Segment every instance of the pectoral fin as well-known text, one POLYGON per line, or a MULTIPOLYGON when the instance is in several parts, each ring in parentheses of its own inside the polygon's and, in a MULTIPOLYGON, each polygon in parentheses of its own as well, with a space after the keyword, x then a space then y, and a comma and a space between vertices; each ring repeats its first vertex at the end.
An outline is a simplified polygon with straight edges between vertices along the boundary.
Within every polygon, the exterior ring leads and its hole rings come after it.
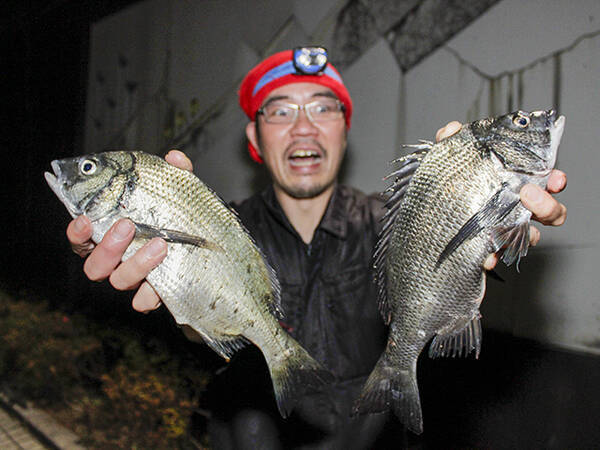
POLYGON ((500 223, 520 202, 520 196, 509 190, 503 185, 488 201, 485 205, 466 222, 447 245, 439 257, 436 265, 436 269, 464 242, 474 237, 484 229, 493 227, 500 223))
POLYGON ((520 270, 518 266, 521 258, 526 255, 529 247, 530 233, 529 216, 526 220, 511 227, 498 227, 492 230, 492 242, 496 251, 503 249, 502 258, 505 264, 509 265, 516 261, 517 271, 520 270))
POLYGON ((150 225, 135 223, 136 231, 136 237, 141 238, 151 239, 158 236, 168 242, 192 245, 199 247, 222 252, 224 251, 222 247, 216 243, 211 242, 201 237, 195 236, 184 232, 173 230, 158 228, 150 225))

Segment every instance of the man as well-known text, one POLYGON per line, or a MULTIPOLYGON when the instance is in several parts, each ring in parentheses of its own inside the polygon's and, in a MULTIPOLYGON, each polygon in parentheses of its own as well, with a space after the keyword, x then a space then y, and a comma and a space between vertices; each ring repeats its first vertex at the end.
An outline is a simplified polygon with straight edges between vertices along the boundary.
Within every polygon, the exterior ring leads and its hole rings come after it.
MULTIPOLYGON (((351 123, 352 101, 338 72, 330 65, 323 65, 320 49, 297 52, 284 51, 267 58, 248 73, 240 88, 240 105, 250 119, 246 131, 252 158, 265 164, 272 179, 272 186, 237 206, 240 217, 277 271, 282 287, 282 304, 286 314, 284 326, 313 356, 333 372, 336 378, 333 384, 318 392, 310 392, 300 401, 292 418, 284 421, 277 417, 265 378, 264 366, 250 348, 215 384, 212 392, 220 395, 212 428, 213 444, 218 447, 276 448, 281 445, 329 448, 368 448, 381 430, 383 418, 378 415, 349 419, 350 406, 384 346, 385 329, 377 313, 375 293, 370 274, 370 261, 379 226, 381 203, 375 196, 369 197, 354 189, 337 184, 337 176, 346 148, 346 136, 351 123)), ((167 255, 166 243, 158 238, 152 240, 127 261, 120 263, 121 255, 135 234, 132 224, 125 220, 116 223, 96 248, 90 241, 91 226, 88 218, 80 217, 69 225, 67 235, 77 253, 87 258, 83 269, 91 280, 108 279, 117 290, 137 289, 132 305, 138 311, 149 311, 160 306, 160 299, 144 278, 167 255)), ((543 224, 561 225, 566 217, 566 208, 537 186, 527 185, 521 192, 523 202, 543 224)), ((566 177, 561 171, 553 171, 547 189, 554 194, 566 187, 566 177)), ((173 164, 191 171, 191 163, 181 152, 171 151, 165 159, 173 164)), ((460 129, 460 123, 452 122, 438 132, 437 139, 449 136, 460 129)), ((488 270, 496 264, 496 258, 492 254, 485 264, 488 270)), ((534 229, 531 236, 533 246, 539 239, 539 232, 534 229)))

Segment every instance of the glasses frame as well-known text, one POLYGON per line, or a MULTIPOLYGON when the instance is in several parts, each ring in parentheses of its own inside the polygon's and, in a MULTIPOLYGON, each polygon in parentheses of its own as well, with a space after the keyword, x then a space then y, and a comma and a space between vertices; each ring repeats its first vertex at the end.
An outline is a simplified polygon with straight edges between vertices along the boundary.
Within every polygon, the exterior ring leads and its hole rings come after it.
POLYGON ((298 120, 299 112, 303 110, 311 123, 319 123, 333 121, 344 116, 346 109, 345 105, 338 99, 334 99, 339 111, 342 112, 342 116, 328 119, 315 120, 310 112, 310 107, 314 105, 322 102, 322 100, 317 100, 301 105, 292 103, 282 102, 282 106, 290 107, 294 112, 293 118, 288 122, 270 122, 267 117, 264 110, 269 104, 263 106, 257 110, 256 115, 262 115, 264 118, 266 123, 278 125, 289 125, 293 124, 298 120))

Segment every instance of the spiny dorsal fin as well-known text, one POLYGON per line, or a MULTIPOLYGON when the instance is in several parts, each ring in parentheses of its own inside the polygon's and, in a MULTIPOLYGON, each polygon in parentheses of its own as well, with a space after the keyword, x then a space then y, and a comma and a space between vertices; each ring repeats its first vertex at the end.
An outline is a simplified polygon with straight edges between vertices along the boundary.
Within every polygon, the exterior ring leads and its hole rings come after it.
POLYGON ((270 264, 260 248, 257 246, 258 250, 262 257, 267 269, 269 276, 271 287, 272 294, 272 298, 269 304, 269 309, 272 314, 279 320, 284 319, 284 311, 281 302, 281 289, 279 281, 276 272, 270 264))
POLYGON ((236 221, 253 245, 258 251, 263 261, 267 271, 271 288, 272 295, 265 299, 268 303, 269 310, 277 319, 281 320, 284 316, 281 299, 281 287, 276 272, 269 263, 266 257, 258 245, 241 220, 236 210, 229 204, 222 199, 219 194, 214 191, 211 187, 202 182, 203 186, 232 214, 236 221))
POLYGON ((395 178, 394 183, 382 194, 387 197, 385 206, 388 210, 382 219, 383 226, 378 238, 373 257, 374 278, 378 289, 378 295, 379 309, 385 323, 389 324, 391 320, 391 311, 387 298, 385 264, 388 245, 392 232, 394 223, 405 193, 415 172, 421 163, 423 158, 432 147, 433 143, 426 141, 421 141, 420 144, 412 145, 406 145, 405 147, 417 148, 416 151, 393 161, 392 164, 398 163, 400 167, 383 179, 395 178))

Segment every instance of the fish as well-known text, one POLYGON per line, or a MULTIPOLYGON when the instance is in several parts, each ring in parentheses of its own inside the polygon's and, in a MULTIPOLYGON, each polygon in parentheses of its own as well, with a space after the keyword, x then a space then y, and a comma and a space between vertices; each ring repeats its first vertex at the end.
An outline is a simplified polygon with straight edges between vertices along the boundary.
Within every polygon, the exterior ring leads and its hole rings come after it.
POLYGON ((308 388, 323 386, 334 377, 282 328, 278 320, 283 317, 280 296, 280 287, 276 274, 234 211, 211 189, 191 172, 172 166, 158 156, 139 151, 113 151, 51 161, 54 174, 45 171, 46 182, 74 218, 86 214, 93 226, 93 241, 98 244, 117 219, 128 218, 135 224, 135 237, 124 253, 123 260, 127 259, 152 238, 161 237, 167 241, 168 251, 166 258, 148 274, 147 279, 178 324, 186 330, 192 329, 217 353, 228 361, 235 352, 250 342, 260 349, 269 368, 278 409, 284 418, 290 414, 299 396, 308 388))
POLYGON ((483 264, 489 254, 499 252, 504 263, 517 265, 528 249, 531 214, 520 201, 519 190, 528 182, 545 188, 549 175, 555 164, 565 122, 564 115, 557 118, 554 110, 528 112, 519 110, 505 115, 483 119, 464 125, 458 133, 437 143, 423 141, 414 145, 411 153, 396 160, 397 169, 386 178, 394 180, 385 193, 387 209, 374 253, 373 262, 380 312, 389 329, 386 347, 364 385, 351 410, 353 415, 393 411, 403 424, 415 434, 423 433, 423 422, 416 371, 418 357, 429 342, 429 357, 480 355, 482 334, 479 308, 485 294, 486 274, 483 264))

